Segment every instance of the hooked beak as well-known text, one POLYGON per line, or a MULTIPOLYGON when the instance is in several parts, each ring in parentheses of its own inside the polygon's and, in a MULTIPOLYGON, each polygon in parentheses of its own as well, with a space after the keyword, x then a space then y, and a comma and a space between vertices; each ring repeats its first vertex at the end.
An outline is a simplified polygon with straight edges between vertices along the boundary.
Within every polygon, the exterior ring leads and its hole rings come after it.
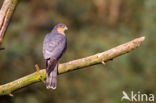
POLYGON ((68 30, 67 26, 65 26, 64 30, 68 30))

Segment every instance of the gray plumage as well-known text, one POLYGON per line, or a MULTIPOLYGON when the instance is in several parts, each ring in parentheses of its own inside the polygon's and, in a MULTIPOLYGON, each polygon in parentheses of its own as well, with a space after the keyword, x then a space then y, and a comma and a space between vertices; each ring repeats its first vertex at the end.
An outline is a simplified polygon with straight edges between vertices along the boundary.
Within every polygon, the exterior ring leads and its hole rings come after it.
POLYGON ((58 33, 54 33, 52 32, 48 34, 47 34, 44 40, 43 45, 43 51, 44 59, 50 59, 48 58, 52 57, 56 59, 59 59, 62 54, 64 51, 66 44, 66 37, 63 35, 58 33))
POLYGON ((57 31, 58 28, 63 26, 67 27, 63 24, 60 24, 56 25, 52 31, 53 32, 48 33, 45 37, 43 43, 43 54, 44 58, 46 61, 46 70, 47 76, 46 83, 46 87, 49 88, 55 89, 57 84, 57 75, 58 61, 61 57, 65 51, 67 46, 67 41, 66 36, 62 34, 57 31))

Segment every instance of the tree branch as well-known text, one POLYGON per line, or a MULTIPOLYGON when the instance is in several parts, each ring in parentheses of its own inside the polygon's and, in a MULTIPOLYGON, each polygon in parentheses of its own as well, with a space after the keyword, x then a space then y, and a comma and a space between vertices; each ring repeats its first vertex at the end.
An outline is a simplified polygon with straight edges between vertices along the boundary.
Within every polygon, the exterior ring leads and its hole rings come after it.
MULTIPOLYGON (((84 68, 85 67, 91 66, 97 64, 104 63, 110 60, 114 59, 114 58, 129 52, 140 46, 140 44, 144 41, 145 37, 139 37, 141 38, 137 38, 129 42, 116 47, 101 53, 96 54, 91 56, 80 59, 74 60, 66 63, 60 64, 58 70, 58 74, 60 74, 71 71, 84 68)), ((12 82, 2 85, 0 85, 0 95, 12 95, 11 93, 16 90, 29 85, 43 80, 46 78, 45 69, 39 71, 26 76, 22 78, 16 80, 12 82)))
POLYGON ((0 11, 0 45, 2 43, 4 36, 5 33, 9 24, 9 22, 13 14, 15 8, 17 4, 17 0, 5 0, 3 3, 2 7, 0 11))

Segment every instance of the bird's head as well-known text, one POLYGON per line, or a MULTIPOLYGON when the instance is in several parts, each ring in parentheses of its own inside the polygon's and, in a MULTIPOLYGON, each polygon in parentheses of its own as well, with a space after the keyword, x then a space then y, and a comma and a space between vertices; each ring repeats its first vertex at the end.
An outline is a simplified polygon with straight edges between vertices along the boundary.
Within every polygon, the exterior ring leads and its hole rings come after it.
POLYGON ((58 24, 54 27, 54 31, 55 31, 61 34, 65 35, 65 31, 68 30, 67 26, 64 24, 58 24))

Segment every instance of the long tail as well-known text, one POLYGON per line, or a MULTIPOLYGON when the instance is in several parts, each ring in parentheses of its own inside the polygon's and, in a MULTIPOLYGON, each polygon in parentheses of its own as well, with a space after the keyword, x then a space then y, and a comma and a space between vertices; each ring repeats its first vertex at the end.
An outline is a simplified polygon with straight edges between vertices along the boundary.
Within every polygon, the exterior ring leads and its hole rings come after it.
POLYGON ((57 61, 53 60, 52 61, 48 60, 47 63, 47 68, 46 69, 47 73, 46 86, 47 89, 53 88, 51 89, 56 89, 57 85, 57 72, 58 66, 57 61))

